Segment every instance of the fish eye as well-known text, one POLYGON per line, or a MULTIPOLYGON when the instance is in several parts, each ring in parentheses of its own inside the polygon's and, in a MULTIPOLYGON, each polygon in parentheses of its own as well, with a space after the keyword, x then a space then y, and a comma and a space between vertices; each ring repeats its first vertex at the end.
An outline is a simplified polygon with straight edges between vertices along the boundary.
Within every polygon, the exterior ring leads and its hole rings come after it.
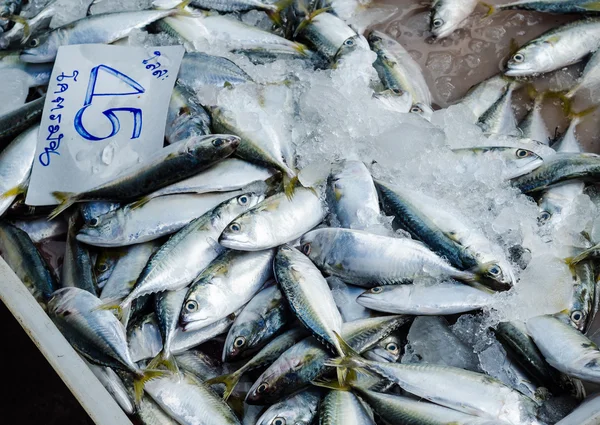
POLYGON ((309 243, 307 243, 302 246, 302 251, 306 256, 310 255, 311 251, 311 244, 309 243))
POLYGON ((391 89, 393 93, 398 94, 398 95, 402 93, 402 91, 401 90, 397 88, 392 88, 394 89, 391 89))
POLYGON ((191 300, 186 303, 185 307, 188 312, 195 312, 198 308, 198 303, 195 301, 191 300))
POLYGON ((582 320, 584 316, 583 312, 579 311, 580 310, 576 310, 572 312, 570 316, 572 321, 576 323, 578 323, 582 320))
POLYGON ((355 42, 353 38, 349 38, 345 40, 343 44, 349 47, 354 46, 355 42))
POLYGON ((377 42, 382 40, 382 38, 372 33, 369 35, 369 39, 372 41, 377 42))
POLYGON ((272 425, 285 425, 286 423, 286 422, 285 418, 279 417, 277 417, 273 420, 272 425))
POLYGON ((95 217, 91 219, 88 224, 93 227, 97 226, 99 223, 99 219, 95 217))
POLYGON ((39 38, 35 38, 33 39, 32 39, 28 42, 28 46, 31 47, 35 48, 35 47, 39 46, 40 42, 39 38))
POLYGON ((375 287, 370 290, 371 293, 377 294, 382 292, 383 290, 383 288, 381 287, 375 287))
POLYGON ((522 53, 518 53, 512 56, 513 61, 514 61, 519 63, 524 61, 525 57, 522 53))
POLYGON ((502 273, 501 269, 497 264, 496 266, 495 264, 491 266, 488 271, 491 276, 497 277, 501 275, 502 273))
POLYGON ((410 112, 415 113, 423 113, 423 111, 419 106, 415 105, 413 105, 410 110, 410 112))
POLYGON ((439 18, 435 18, 432 23, 434 28, 438 28, 442 26, 444 24, 444 20, 443 20, 439 18))
POLYGON ((262 394, 262 393, 266 392, 269 386, 265 381, 258 386, 257 390, 256 390, 258 394, 262 394))
POLYGON ((230 224, 229 228, 232 232, 237 233, 241 231, 241 225, 238 225, 240 224, 233 222, 235 223, 230 224))
POLYGON ((217 138, 212 141, 213 146, 218 147, 222 146, 225 142, 224 140, 220 138, 217 138))
POLYGON ((518 149, 516 152, 516 156, 519 158, 525 158, 529 156, 531 156, 532 153, 530 151, 523 149, 518 149))
POLYGON ((390 352, 394 354, 398 353, 398 346, 395 342, 391 342, 387 344, 385 348, 388 352, 390 352))
POLYGON ((550 212, 546 211, 542 211, 539 215, 538 217, 538 221, 541 223, 543 223, 550 219, 552 215, 550 212))
POLYGON ((240 195, 242 196, 238 197, 238 203, 243 206, 247 205, 249 201, 249 199, 247 195, 240 195))
POLYGON ((242 347, 246 342, 246 338, 242 336, 238 336, 234 341, 234 346, 237 348, 242 347))
POLYGON ((108 270, 108 265, 105 263, 101 263, 103 264, 100 264, 96 267, 99 272, 104 272, 108 270))

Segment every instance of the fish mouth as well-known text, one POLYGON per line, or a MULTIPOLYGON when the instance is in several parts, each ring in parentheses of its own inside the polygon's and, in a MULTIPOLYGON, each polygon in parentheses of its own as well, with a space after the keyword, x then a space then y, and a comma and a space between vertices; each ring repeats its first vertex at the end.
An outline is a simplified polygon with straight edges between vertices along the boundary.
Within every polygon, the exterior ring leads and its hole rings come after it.
POLYGON ((47 60, 42 56, 38 55, 36 52, 25 50, 24 50, 19 54, 19 59, 23 61, 23 62, 32 63, 44 63, 51 62, 51 60, 47 60))

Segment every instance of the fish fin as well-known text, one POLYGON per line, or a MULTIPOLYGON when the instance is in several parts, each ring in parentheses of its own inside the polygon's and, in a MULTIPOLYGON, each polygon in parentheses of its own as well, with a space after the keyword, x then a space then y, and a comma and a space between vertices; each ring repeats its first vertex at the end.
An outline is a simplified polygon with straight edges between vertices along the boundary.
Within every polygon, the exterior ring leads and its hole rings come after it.
POLYGON ((152 359, 148 365, 148 369, 157 369, 161 366, 164 366, 168 370, 173 373, 178 374, 179 372, 179 368, 173 356, 169 353, 165 353, 164 350, 152 359))
POLYGON ((269 17, 276 25, 281 27, 282 25, 281 12, 289 7, 295 0, 280 0, 275 3, 269 6, 272 6, 267 10, 264 11, 269 17))
POLYGON ((23 40, 27 40, 31 34, 30 26, 28 20, 25 18, 21 16, 17 15, 11 15, 6 18, 11 21, 22 24, 23 26, 23 40))
POLYGON ((1 195, 0 194, 0 198, 6 198, 19 195, 25 193, 26 189, 23 185, 19 185, 12 188, 8 190, 1 195))
POLYGON ((128 205, 129 210, 134 210, 140 208, 148 203, 153 198, 149 196, 145 196, 128 205))
POLYGON ((305 19, 300 23, 294 32, 293 37, 294 38, 296 38, 304 29, 315 17, 325 12, 329 11, 332 7, 326 7, 324 8, 318 9, 314 11, 309 13, 305 19))
POLYGON ((323 380, 324 379, 318 379, 310 382, 312 385, 324 388, 335 390, 347 391, 351 389, 350 385, 346 383, 340 384, 339 382, 323 380))
POLYGON ((104 311, 106 310, 113 311, 116 317, 121 321, 123 314, 123 308, 121 304, 121 299, 109 299, 93 309, 95 311, 104 311))
POLYGON ((481 2, 480 0, 479 4, 488 9, 487 13, 486 13, 485 17, 488 17, 492 15, 496 11, 496 7, 493 5, 486 2, 481 2))
POLYGON ((284 184, 284 190, 286 197, 290 200, 293 198, 297 184, 299 181, 298 175, 291 178, 285 174, 283 178, 284 184))
POLYGON ((223 395, 223 399, 226 401, 228 399, 240 380, 243 373, 239 373, 241 369, 238 370, 230 374, 222 375, 208 380, 204 382, 207 385, 224 384, 226 388, 223 395))
POLYGON ((332 331, 336 337, 336 339, 342 351, 340 354, 344 357, 357 357, 361 355, 349 345, 336 331, 332 331))
POLYGON ((559 41, 560 41, 560 36, 556 35, 551 37, 550 37, 545 40, 544 41, 544 42, 549 44, 554 45, 559 41))
POLYGON ((595 11, 600 11, 600 1, 590 1, 589 3, 585 3, 579 6, 586 10, 595 11))
POLYGON ((308 49, 306 45, 303 44, 298 42, 294 42, 294 44, 293 48, 297 51, 302 55, 304 56, 308 56, 309 49, 308 49))
POLYGON ((134 388, 135 400, 137 406, 143 397, 144 387, 147 382, 157 378, 168 376, 169 372, 161 370, 151 370, 147 369, 143 371, 143 375, 136 378, 133 383, 134 388))
POLYGON ((568 111, 568 118, 572 120, 581 120, 585 117, 593 113, 598 109, 598 105, 594 105, 590 107, 578 112, 574 112, 572 109, 568 111))
POLYGON ((52 219, 56 218, 60 214, 67 209, 72 205, 78 201, 76 194, 69 192, 64 192, 56 191, 51 193, 55 199, 59 201, 59 205, 51 212, 48 218, 52 219))

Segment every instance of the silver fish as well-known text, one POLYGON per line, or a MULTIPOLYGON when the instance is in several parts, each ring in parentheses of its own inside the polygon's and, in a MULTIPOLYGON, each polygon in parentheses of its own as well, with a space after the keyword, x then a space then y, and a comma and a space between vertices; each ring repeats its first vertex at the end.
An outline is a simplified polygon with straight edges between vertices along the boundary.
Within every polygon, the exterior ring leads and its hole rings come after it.
POLYGON ((0 252, 3 258, 36 299, 40 302, 48 301, 52 295, 54 290, 58 287, 55 280, 46 263, 33 243, 27 234, 23 231, 6 222, 0 221, 0 252))
POLYGON ((597 50, 600 43, 600 19, 590 18, 569 23, 550 30, 524 45, 509 59, 505 73, 509 76, 530 76, 548 72, 579 62, 587 55, 597 50))
POLYGON ((189 289, 185 287, 174 291, 166 291, 156 294, 155 299, 155 310, 159 326, 163 339, 163 348, 160 355, 149 367, 154 368, 157 364, 161 363, 174 372, 178 372, 177 363, 171 358, 171 345, 179 323, 179 318, 184 300, 189 289))
POLYGON ((341 19, 333 14, 325 12, 312 17, 300 24, 296 32, 314 46, 316 50, 324 56, 328 61, 333 61, 342 47, 354 47, 355 44, 360 42, 355 31, 341 19))
POLYGON ((21 58, 24 62, 35 63, 52 62, 55 58, 59 47, 64 45, 101 43, 108 44, 126 37, 135 29, 142 28, 160 19, 182 13, 180 8, 166 10, 154 10, 99 14, 86 17, 29 40, 27 48, 21 52, 21 58))
POLYGON ((150 313, 138 319, 127 327, 127 339, 129 344, 129 348, 132 360, 136 363, 147 359, 153 359, 162 349, 162 337, 159 328, 158 322, 155 313, 150 313))
POLYGON ((27 220, 15 220, 11 221, 11 224, 27 233, 33 243, 39 243, 48 240, 60 239, 67 234, 68 228, 67 223, 61 218, 53 220, 48 220, 44 217, 42 218, 27 220))
POLYGON ((372 50, 378 55, 377 59, 373 65, 377 71, 380 78, 385 88, 397 92, 407 92, 411 94, 414 111, 411 108, 411 112, 419 112, 427 109, 431 109, 432 100, 430 91, 423 75, 423 71, 410 54, 400 43, 383 33, 378 31, 373 31, 368 35, 368 40, 372 50))
POLYGON ((573 98, 576 94, 582 90, 587 90, 593 93, 596 90, 600 87, 600 55, 597 50, 589 59, 580 77, 577 82, 564 96, 568 99, 573 98))
POLYGON ((340 355, 344 355, 344 351, 338 339, 341 334, 342 319, 327 283, 321 273, 305 255, 289 245, 284 245, 278 249, 273 266, 275 276, 292 309, 298 318, 317 338, 336 350, 340 355))
POLYGON ((200 194, 175 194, 153 198, 144 203, 126 205, 105 215, 94 218, 87 223, 80 231, 77 236, 78 240, 87 244, 102 247, 119 247, 151 241, 178 231, 199 216, 210 211, 222 202, 241 194, 241 191, 200 194))
POLYGON ((0 216, 6 211, 19 194, 25 193, 28 187, 30 175, 36 150, 37 140, 39 125, 34 126, 26 130, 14 139, 0 154, 0 216))
POLYGON ((292 320, 293 314, 289 311, 282 293, 277 286, 273 285, 265 288, 255 295, 243 309, 236 321, 232 326, 225 341, 222 358, 224 362, 231 362, 252 355, 262 348, 273 336, 280 332, 282 328, 292 320))
POLYGON ((226 0, 192 0, 190 4, 193 6, 209 10, 214 10, 226 13, 237 12, 241 12, 255 9, 258 10, 262 10, 268 12, 279 12, 281 7, 276 4, 268 1, 264 2, 258 0, 232 0, 234 1, 226 0))
POLYGON ((136 410, 133 399, 125 385, 117 373, 108 367, 100 366, 87 362, 87 364, 94 374, 115 400, 126 414, 133 414, 136 410))
POLYGON ((369 318, 378 315, 372 310, 368 309, 357 302, 357 298, 364 292, 364 288, 346 284, 339 278, 332 276, 326 279, 331 290, 335 302, 344 322, 347 322, 356 320, 369 318))
MULTIPOLYGON (((237 158, 228 158, 203 171, 189 178, 165 187, 142 198, 142 202, 159 196, 186 193, 196 193, 200 194, 212 192, 225 192, 239 190, 253 183, 267 180, 277 174, 274 170, 262 167, 237 158)), ((139 200, 136 205, 140 204, 139 200)))
POLYGON ((514 136, 518 136, 520 133, 517 128, 517 124, 512 107, 512 93, 517 86, 516 83, 510 83, 507 89, 497 101, 485 112, 479 117, 477 124, 483 131, 486 134, 498 134, 514 136))
POLYGON ((405 390, 419 397, 464 413, 489 419, 493 419, 515 425, 533 424, 541 424, 535 417, 536 408, 534 402, 525 396, 489 376, 453 367, 423 364, 417 365, 392 363, 374 362, 357 357, 353 357, 345 359, 331 361, 327 364, 364 368, 395 382, 405 390))
POLYGON ((349 391, 335 390, 330 390, 321 402, 319 406, 319 425, 371 425, 375 425, 372 415, 369 408, 363 404, 359 398, 349 391))
POLYGON ((190 374, 185 372, 181 375, 173 375, 157 378, 146 383, 145 389, 152 398, 173 418, 181 425, 196 425, 205 424, 209 417, 211 425, 242 425, 228 405, 212 391, 190 374))
POLYGON ((45 99, 45 95, 41 97, 9 111, 0 116, 0 149, 6 149, 13 140, 19 135, 28 129, 31 129, 40 119, 43 110, 45 99))
POLYGON ((375 361, 380 361, 397 362, 400 358, 402 348, 400 338, 396 335, 391 335, 386 338, 382 339, 375 347, 361 354, 366 358, 375 361))
POLYGON ((377 192, 370 173, 362 162, 358 161, 343 161, 337 168, 333 170, 328 179, 328 201, 335 216, 340 223, 341 227, 350 228, 361 229, 365 228, 368 223, 377 219, 380 213, 377 192))
POLYGON ((85 224, 89 224, 92 220, 109 213, 119 208, 120 204, 115 202, 101 201, 94 202, 87 202, 82 204, 79 209, 85 224))
POLYGON ((452 149, 453 153, 457 155, 461 158, 469 158, 476 159, 481 158, 491 160, 497 159, 503 161, 506 167, 501 176, 505 179, 515 178, 528 173, 543 165, 543 161, 542 157, 527 147, 499 146, 481 146, 483 147, 465 148, 452 149))
POLYGON ((496 102, 504 93, 507 89, 511 81, 502 74, 497 74, 470 88, 467 93, 457 104, 465 106, 474 113, 475 121, 496 102))
POLYGON ((440 283, 431 286, 419 285, 398 285, 372 288, 361 295, 356 301, 361 304, 371 309, 388 313, 418 315, 444 315, 461 313, 482 308, 490 305, 494 299, 491 294, 466 285, 451 283, 440 283))
POLYGON ((600 383, 600 351, 595 344, 576 329, 553 316, 538 316, 526 320, 527 330, 547 362, 556 369, 571 376, 579 378, 585 381, 600 383))
POLYGON ((178 327, 173 338, 171 349, 171 354, 178 355, 205 342, 210 340, 217 336, 227 332, 237 316, 239 315, 239 310, 214 323, 203 328, 190 331, 185 331, 180 327, 178 327))
POLYGON ((431 33, 437 38, 443 38, 448 36, 456 30, 464 25, 465 21, 473 12, 478 4, 478 0, 434 0, 432 5, 431 22, 431 33))
POLYGON ((518 127, 523 137, 548 145, 552 137, 547 127, 542 115, 542 110, 545 94, 543 93, 535 97, 534 103, 531 109, 524 119, 519 123, 518 127))
POLYGON ((314 230, 304 235, 301 240, 302 250, 319 267, 326 272, 352 284, 369 287, 401 283, 414 280, 420 277, 440 277, 445 276, 467 281, 473 281, 475 277, 474 273, 457 270, 421 243, 408 239, 395 238, 371 234, 362 231, 336 228, 324 228, 314 230))
POLYGON ((173 419, 157 404, 148 396, 144 395, 139 403, 137 414, 144 425, 178 425, 178 422, 173 419))
POLYGON ((184 55, 180 68, 178 76, 178 80, 188 87, 194 87, 211 85, 221 87, 228 85, 234 85, 252 81, 251 77, 237 65, 229 59, 222 57, 209 55, 205 53, 197 52, 189 52, 184 55))
POLYGON ((159 150, 139 166, 124 171, 106 183, 81 193, 57 192, 52 193, 61 204, 51 213, 51 218, 57 215, 76 202, 102 200, 133 201, 140 197, 166 186, 191 176, 207 168, 232 154, 240 143, 240 139, 236 136, 215 134, 204 136, 193 136, 186 140, 159 150))
POLYGON ((194 279, 184 298, 180 321, 185 331, 195 330, 209 325, 238 310, 250 301, 272 275, 273 259, 275 254, 273 250, 253 252, 226 251, 216 258, 194 279))
POLYGON ((218 236, 233 218, 254 205, 262 199, 262 195, 247 193, 231 199, 222 203, 214 209, 195 219, 174 235, 163 245, 147 264, 139 278, 133 291, 121 302, 120 307, 125 309, 134 300, 143 295, 170 290, 175 290, 185 287, 195 279, 201 271, 209 265, 217 256, 220 250, 216 242, 218 236))
POLYGON ((255 207, 250 209, 231 222, 222 233, 219 239, 219 243, 226 248, 249 251, 266 249, 278 246, 296 239, 306 232, 318 225, 325 218, 325 209, 320 199, 312 189, 300 187, 295 189, 292 199, 288 198, 283 192, 269 197, 255 207))
POLYGON ((216 362, 212 357, 199 350, 189 350, 176 356, 176 361, 178 366, 182 369, 192 374, 202 381, 205 381, 220 375, 223 371, 223 367, 216 362))
POLYGON ((535 11, 560 14, 573 13, 577 13, 596 14, 600 12, 600 5, 597 1, 591 0, 522 0, 494 6, 494 9, 499 10, 514 10, 512 9, 535 11))
POLYGON ((310 425, 316 416, 320 399, 320 395, 319 391, 312 389, 308 389, 300 392, 294 395, 277 402, 269 407, 260 417, 255 425, 284 425, 288 424, 301 425, 310 425))

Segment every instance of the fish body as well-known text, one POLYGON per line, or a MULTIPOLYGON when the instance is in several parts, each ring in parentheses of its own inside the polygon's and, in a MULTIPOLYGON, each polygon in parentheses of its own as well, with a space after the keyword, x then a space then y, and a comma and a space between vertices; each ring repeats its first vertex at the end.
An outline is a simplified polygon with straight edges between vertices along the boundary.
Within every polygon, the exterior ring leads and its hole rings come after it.
POLYGON ((463 105, 473 112, 475 122, 503 95, 509 86, 510 80, 505 77, 501 74, 498 74, 489 78, 470 88, 466 95, 458 102, 459 105, 463 105))
POLYGON ((521 47, 508 61, 505 75, 512 76, 527 76, 536 75, 548 72, 579 62, 587 55, 597 50, 600 44, 600 19, 590 18, 572 22, 550 30, 521 47))
POLYGON ((350 27, 341 19, 333 14, 326 12, 319 14, 308 21, 306 25, 300 32, 300 35, 310 43, 320 53, 329 61, 333 61, 342 47, 351 47, 358 42, 355 31, 350 27))
POLYGON ((236 0, 232 1, 226 0, 192 0, 191 5, 199 8, 227 13, 236 12, 242 12, 255 9, 273 12, 277 11, 278 9, 277 5, 267 2, 263 2, 259 0, 236 0))
POLYGON ((46 240, 65 239, 61 237, 66 236, 68 229, 67 223, 62 219, 48 220, 44 217, 36 219, 28 220, 11 220, 11 224, 27 233, 34 244, 40 243, 46 240))
POLYGON ((5 113, 0 116, 0 148, 5 149, 13 140, 17 136, 33 126, 37 122, 41 119, 41 117, 45 101, 45 95, 37 99, 31 101, 17 108, 5 113))
POLYGON ((188 87, 194 87, 210 85, 220 87, 227 85, 234 85, 252 81, 251 77, 231 60, 223 57, 209 55, 201 52, 189 52, 184 55, 180 68, 178 76, 178 80, 188 87))
POLYGON ((502 178, 507 179, 515 178, 521 176, 530 172, 542 165, 543 161, 542 157, 526 146, 521 147, 507 146, 497 146, 491 145, 479 147, 453 149, 452 152, 460 158, 478 160, 482 159, 491 160, 499 160, 503 162, 505 167, 502 173, 502 178))
POLYGON ((195 93, 179 83, 174 86, 167 112, 167 118, 165 132, 165 138, 168 144, 172 144, 189 138, 193 136, 201 136, 211 134, 211 121, 210 117, 204 108, 196 100, 195 93))
POLYGON ((379 215, 379 203, 376 190, 371 175, 365 165, 359 161, 345 161, 339 165, 339 169, 331 173, 328 178, 328 200, 337 219, 342 227, 363 229, 370 221, 374 221, 379 215))
POLYGON ((483 131, 486 134, 498 134, 516 136, 520 134, 517 128, 517 124, 512 107, 512 94, 517 84, 509 84, 508 88, 496 102, 485 112, 479 117, 477 124, 483 131))
POLYGON ((223 368, 210 356, 201 351, 192 349, 178 355, 176 358, 177 365, 182 369, 192 374, 202 381, 205 381, 221 374, 223 368))
POLYGON ((170 291, 164 291, 155 295, 155 308, 156 314, 163 340, 163 346, 161 359, 167 366, 176 369, 171 360, 171 345, 176 331, 179 324, 179 319, 182 307, 188 288, 185 287, 178 290, 170 291))
POLYGON ((178 425, 178 422, 173 419, 157 404, 153 401, 151 397, 144 395, 139 404, 137 414, 144 425, 178 425))
POLYGON ((129 391, 117 373, 110 368, 102 366, 95 365, 91 363, 87 363, 88 366, 94 374, 123 410, 128 414, 133 414, 136 410, 135 406, 129 391))
POLYGON ((0 222, 0 251, 2 257, 38 301, 43 302, 47 301, 51 298, 54 291, 58 286, 46 263, 29 237, 24 231, 6 222, 0 222))
POLYGON ((273 425, 277 419, 283 420, 282 424, 310 425, 316 416, 319 402, 321 397, 319 391, 315 390, 305 390, 294 395, 277 402, 268 408, 259 418, 256 425, 273 425))
POLYGON ((548 145, 552 137, 547 127, 542 114, 544 95, 543 93, 535 98, 532 108, 522 121, 520 122, 518 127, 523 137, 548 145))
POLYGON ((221 203, 242 193, 240 191, 229 192, 200 194, 184 193, 152 198, 142 205, 138 207, 133 204, 128 204, 97 218, 89 222, 81 228, 77 236, 78 240, 87 244, 102 247, 122 247, 152 241, 180 230, 197 217, 210 211, 221 203))
POLYGON ((25 193, 27 190, 36 150, 39 125, 34 125, 17 136, 5 149, 0 152, 0 215, 6 211, 19 194, 25 193))
POLYGON ((97 294, 95 277, 93 273, 93 266, 89 251, 86 246, 79 242, 76 238, 78 213, 73 213, 69 219, 69 228, 61 276, 61 287, 77 287, 85 290, 96 296, 97 294))
POLYGON ((421 243, 408 239, 402 239, 376 235, 356 230, 332 228, 323 228, 314 230, 304 235, 301 241, 302 249, 318 267, 327 273, 338 277, 346 282, 361 286, 369 287, 402 283, 425 277, 453 277, 458 279, 473 280, 475 276, 469 272, 463 272, 456 269, 421 243))
POLYGON ((120 204, 115 202, 101 201, 91 202, 83 203, 80 207, 80 212, 85 224, 89 224, 92 220, 109 213, 115 210, 120 207, 120 204))
POLYGON ((494 6, 496 10, 525 10, 559 14, 575 13, 596 14, 600 12, 600 5, 596 2, 592 0, 540 0, 536 1, 524 0, 494 6))
POLYGON ((581 90, 588 90, 592 92, 600 87, 600 55, 597 50, 589 59, 580 77, 577 82, 565 95, 567 98, 571 98, 577 94, 581 90))
POLYGON ((204 269, 192 283, 184 298, 180 321, 186 331, 205 327, 242 308, 258 292, 272 275, 274 252, 269 250, 254 252, 227 251, 216 258, 204 269))
POLYGON ((352 425, 374 425, 375 423, 372 417, 372 412, 369 412, 359 398, 349 391, 335 390, 331 390, 322 400, 319 407, 319 425, 339 425, 343 424, 352 425))
POLYGON ((259 350, 291 320, 293 316, 287 307, 285 299, 279 288, 275 285, 265 288, 255 295, 243 309, 236 321, 232 326, 227 336, 223 349, 223 361, 230 362, 251 355, 259 350))
POLYGON ((132 360, 136 363, 148 359, 152 359, 161 352, 163 347, 162 338, 156 316, 154 311, 132 322, 127 328, 127 339, 129 343, 129 349, 132 360))
POLYGON ((184 287, 191 283, 220 253, 220 249, 216 243, 218 236, 231 220, 240 213, 248 209, 262 199, 262 195, 249 193, 238 196, 223 202, 212 210, 195 219, 174 235, 161 247, 148 263, 142 272, 133 291, 121 302, 121 307, 126 307, 135 299, 143 295, 169 290, 173 291, 184 287))
POLYGON ((294 240, 319 224, 324 219, 326 211, 320 198, 309 188, 297 187, 291 199, 283 193, 279 193, 268 198, 238 217, 230 223, 220 236, 219 243, 226 248, 241 250, 262 250, 278 246, 294 240))
POLYGON ((341 356, 344 352, 336 336, 341 335, 342 320, 326 280, 308 257, 289 245, 284 245, 278 249, 273 266, 275 277, 292 309, 300 320, 317 338, 336 350, 341 356))
POLYGON ((462 313, 488 306, 492 303, 493 297, 488 293, 466 285, 451 283, 440 283, 431 286, 417 285, 396 285, 385 287, 376 287, 363 293, 356 301, 361 304, 374 310, 397 314, 424 315, 442 315, 462 313))

